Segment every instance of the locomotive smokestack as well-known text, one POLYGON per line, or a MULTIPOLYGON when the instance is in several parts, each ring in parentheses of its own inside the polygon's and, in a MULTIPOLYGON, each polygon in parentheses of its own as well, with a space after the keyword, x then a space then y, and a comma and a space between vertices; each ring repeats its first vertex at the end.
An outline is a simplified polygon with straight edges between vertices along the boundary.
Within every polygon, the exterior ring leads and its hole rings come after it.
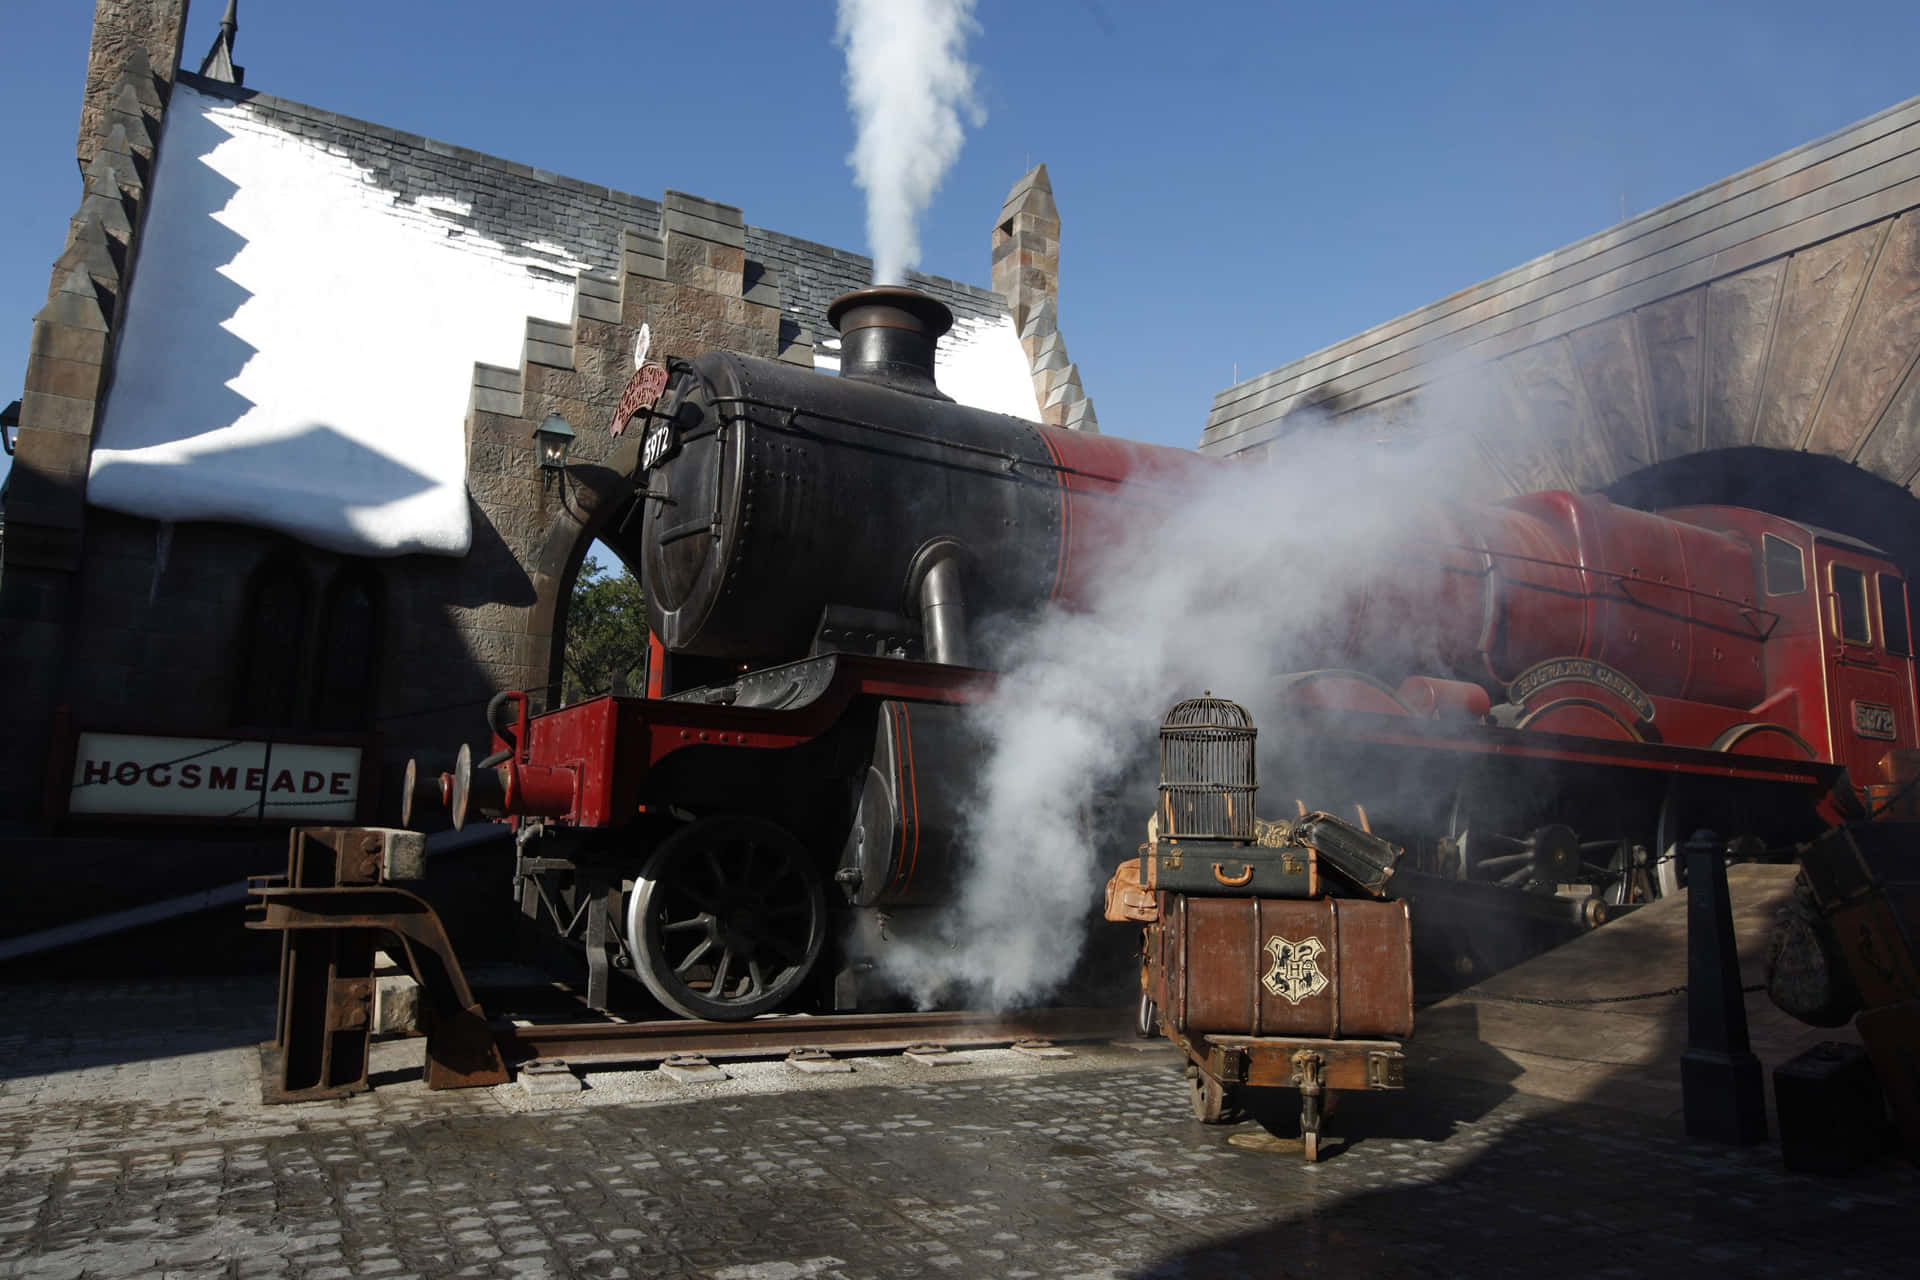
POLYGON ((934 379, 936 341, 952 327, 952 312, 939 300, 913 289, 895 286, 878 286, 847 294, 831 303, 826 317, 843 335, 841 376, 881 384, 903 392, 951 402, 951 398, 939 390, 934 379))

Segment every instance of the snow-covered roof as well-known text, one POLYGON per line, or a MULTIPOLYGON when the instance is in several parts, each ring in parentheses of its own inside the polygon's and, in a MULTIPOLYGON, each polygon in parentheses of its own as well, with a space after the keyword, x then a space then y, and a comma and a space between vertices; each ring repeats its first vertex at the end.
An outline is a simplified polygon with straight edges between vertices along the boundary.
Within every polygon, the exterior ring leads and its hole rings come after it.
MULTIPOLYGON (((659 203, 302 105, 182 75, 171 100, 116 358, 114 381, 96 432, 87 498, 99 506, 161 520, 226 520, 277 529, 312 543, 357 555, 464 554, 470 542, 464 422, 475 363, 518 366, 528 317, 569 324, 576 277, 617 281, 622 230, 660 231, 659 203)), ((912 282, 944 300, 957 317, 953 336, 942 344, 938 376, 956 400, 1038 420, 1025 356, 998 294, 952 281, 916 276, 912 282)), ((812 335, 820 367, 837 367, 837 342, 824 317, 831 298, 868 283, 867 258, 749 226, 746 255, 776 273, 789 319, 812 335)))

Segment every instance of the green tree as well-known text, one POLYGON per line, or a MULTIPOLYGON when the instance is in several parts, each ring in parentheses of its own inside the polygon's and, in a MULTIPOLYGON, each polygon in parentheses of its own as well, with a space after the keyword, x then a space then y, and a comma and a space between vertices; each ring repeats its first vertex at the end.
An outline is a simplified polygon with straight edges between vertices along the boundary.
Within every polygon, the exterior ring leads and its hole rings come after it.
POLYGON ((611 571, 589 554, 582 564, 573 585, 566 620, 566 636, 563 663, 563 702, 568 704, 606 692, 622 693, 644 687, 644 670, 648 649, 647 608, 640 583, 624 564, 611 571))

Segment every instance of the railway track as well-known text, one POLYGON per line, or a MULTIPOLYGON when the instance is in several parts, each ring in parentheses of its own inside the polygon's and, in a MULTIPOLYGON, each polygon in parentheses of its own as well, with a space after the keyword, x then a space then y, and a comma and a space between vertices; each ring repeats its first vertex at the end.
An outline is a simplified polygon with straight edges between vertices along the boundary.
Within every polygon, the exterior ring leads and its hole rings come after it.
POLYGON ((376 946, 399 947, 419 1000, 409 1027, 426 1035, 425 1081, 431 1090, 504 1084, 511 1066, 563 1062, 570 1066, 663 1063, 673 1059, 744 1059, 897 1052, 923 1044, 948 1048, 1105 1039, 1124 1034, 1131 1016, 1121 1010, 1080 1008, 834 1015, 772 1015, 740 1022, 571 1020, 579 1011, 560 983, 529 988, 508 983, 508 1005, 489 1007, 476 999, 435 910, 416 894, 381 879, 389 832, 358 828, 301 828, 292 833, 287 874, 256 878, 249 884, 248 927, 284 933, 275 1038, 262 1046, 262 1097, 269 1102, 301 1102, 343 1097, 369 1089, 368 1048, 376 1027, 376 946), (557 998, 562 1002, 551 1018, 528 1017, 535 1008, 557 998))
POLYGON ((830 1015, 775 1015, 738 1022, 663 1021, 566 1023, 519 1022, 492 1027, 494 1040, 505 1062, 518 1066, 537 1061, 563 1061, 571 1065, 640 1065, 693 1056, 714 1060, 777 1058, 802 1050, 858 1055, 898 1052, 926 1044, 952 1049, 1009 1045, 1104 1040, 1130 1034, 1131 1018, 1124 1010, 1065 1008, 1008 1012, 956 1011, 830 1015))

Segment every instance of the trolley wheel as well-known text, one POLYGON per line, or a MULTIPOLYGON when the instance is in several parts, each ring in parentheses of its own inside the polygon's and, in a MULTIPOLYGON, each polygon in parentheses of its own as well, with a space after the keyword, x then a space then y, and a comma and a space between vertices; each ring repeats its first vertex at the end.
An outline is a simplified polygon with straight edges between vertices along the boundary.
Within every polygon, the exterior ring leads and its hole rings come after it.
POLYGON ((776 1008, 802 988, 819 956, 827 933, 827 910, 820 878, 804 846, 791 833, 770 822, 743 814, 698 819, 670 835, 648 858, 629 898, 626 924, 638 976, 654 996, 670 1010, 690 1018, 726 1021, 747 1019, 776 1008))
POLYGON ((1238 1101, 1232 1088, 1212 1078, 1196 1066, 1190 1064, 1187 1069, 1190 1092, 1190 1100, 1195 1118, 1202 1124, 1217 1125, 1237 1122, 1241 1117, 1238 1101))
POLYGON ((1319 1158, 1321 1126, 1331 1108, 1329 1104, 1335 1095, 1331 1091, 1325 1090, 1316 1077, 1308 1082, 1300 1091, 1301 1106, 1300 1123, 1304 1158, 1309 1162, 1317 1162, 1319 1158))
POLYGON ((1143 992, 1139 1000, 1134 1031, 1137 1038, 1148 1039, 1157 1037, 1159 1033, 1157 1006, 1149 994, 1143 992))

